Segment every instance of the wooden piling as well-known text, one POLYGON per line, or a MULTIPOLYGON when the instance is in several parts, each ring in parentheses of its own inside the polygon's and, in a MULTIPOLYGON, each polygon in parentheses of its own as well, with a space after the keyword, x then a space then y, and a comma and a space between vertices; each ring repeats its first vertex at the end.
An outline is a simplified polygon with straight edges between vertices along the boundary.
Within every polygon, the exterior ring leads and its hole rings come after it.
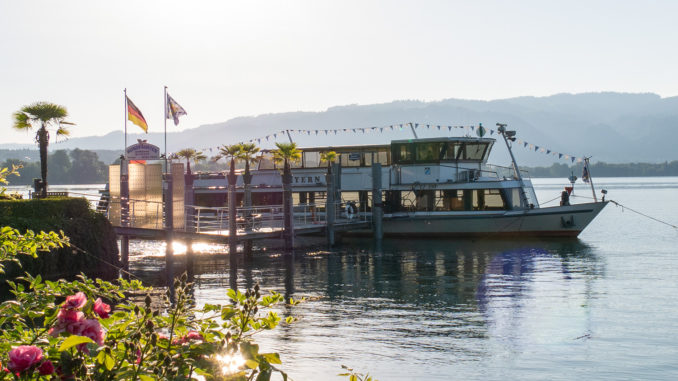
POLYGON ((170 291, 170 298, 173 303, 174 301, 174 289, 173 285, 174 281, 174 271, 173 264, 174 266, 173 253, 173 189, 172 176, 171 172, 165 173, 165 182, 163 186, 164 194, 165 195, 163 204, 164 208, 166 238, 165 236, 166 244, 166 250, 165 254, 166 266, 166 282, 167 286, 170 291))
MULTIPOLYGON (((185 210, 184 215, 184 228, 187 233, 195 233, 194 206, 194 191, 193 187, 194 179, 193 175, 190 171, 190 165, 184 177, 184 206, 185 210)), ((194 255, 192 247, 192 240, 190 237, 185 240, 186 248, 186 269, 189 282, 194 277, 194 255)))
POLYGON ((380 163, 372 163, 372 221, 374 237, 377 241, 383 239, 383 213, 382 190, 382 167, 380 163))
POLYGON ((335 179, 333 173, 333 168, 335 167, 335 163, 332 163, 329 168, 326 176, 327 192, 325 209, 326 213, 326 234, 327 238, 328 246, 331 247, 335 244, 335 232, 334 227, 336 216, 335 193, 335 179))
POLYGON ((234 172, 233 163, 231 169, 228 175, 228 215, 229 245, 229 258, 231 266, 237 262, 237 220, 236 197, 236 185, 237 177, 234 172))
POLYGON ((294 248, 294 210, 292 192, 292 177, 291 172, 286 165, 283 175, 283 209, 284 227, 283 231, 284 247, 285 251, 288 252, 294 248))

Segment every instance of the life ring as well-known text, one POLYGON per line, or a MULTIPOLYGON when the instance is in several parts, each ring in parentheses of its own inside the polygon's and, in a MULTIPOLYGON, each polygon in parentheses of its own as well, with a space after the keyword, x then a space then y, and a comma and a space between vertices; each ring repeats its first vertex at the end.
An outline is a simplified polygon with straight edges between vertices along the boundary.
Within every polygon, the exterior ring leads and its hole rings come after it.
POLYGON ((352 219, 357 213, 357 208, 354 202, 347 202, 345 207, 345 211, 348 219, 352 219))

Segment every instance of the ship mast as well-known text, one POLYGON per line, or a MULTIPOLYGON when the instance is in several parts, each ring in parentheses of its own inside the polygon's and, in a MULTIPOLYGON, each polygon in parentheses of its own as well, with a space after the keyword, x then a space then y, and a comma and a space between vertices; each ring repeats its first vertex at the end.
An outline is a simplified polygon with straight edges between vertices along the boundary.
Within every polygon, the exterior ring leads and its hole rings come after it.
POLYGON ((516 177, 519 181, 521 186, 521 191, 524 203, 525 206, 529 208, 529 203, 525 189, 525 185, 521 174, 514 156, 512 152, 511 145, 509 144, 509 140, 514 141, 516 140, 515 136, 517 132, 510 130, 512 131, 507 131, 506 128, 507 124, 497 123, 496 124, 498 127, 498 131, 502 136, 506 144, 509 153, 511 158, 514 171, 516 177))

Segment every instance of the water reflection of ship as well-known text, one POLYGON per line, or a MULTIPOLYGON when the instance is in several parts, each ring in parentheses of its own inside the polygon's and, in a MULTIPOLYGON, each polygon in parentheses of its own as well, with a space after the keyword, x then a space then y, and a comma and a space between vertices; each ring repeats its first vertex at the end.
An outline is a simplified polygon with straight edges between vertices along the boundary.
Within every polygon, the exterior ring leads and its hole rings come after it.
MULTIPOLYGON (((301 293, 310 288, 317 290, 322 286, 328 298, 354 297, 365 298, 383 298, 418 304, 434 303, 474 305, 478 303, 482 309, 492 294, 487 294, 495 285, 488 282, 493 274, 516 275, 513 294, 519 297, 521 285, 517 282, 536 270, 534 268, 537 258, 559 257, 560 272, 569 277, 569 266, 581 267, 582 257, 587 255, 589 249, 580 242, 562 242, 528 241, 532 246, 544 248, 541 252, 524 251, 525 242, 512 241, 432 240, 425 243, 405 240, 391 240, 383 242, 381 248, 375 248, 373 241, 366 239, 352 240, 333 252, 317 251, 301 252, 292 257, 278 254, 258 255, 248 259, 239 257, 236 268, 231 268, 227 255, 199 255, 194 267, 195 282, 198 288, 224 288, 228 287, 251 288, 257 281, 263 286, 293 295, 297 292, 295 284, 301 293)), ((136 274, 152 281, 157 277, 152 274, 161 269, 151 264, 154 259, 146 258, 144 267, 135 269, 136 274)), ((177 257, 177 267, 181 269, 183 257, 177 257)))
POLYGON ((487 265, 485 273, 478 285, 477 294, 478 307, 484 318, 489 337, 499 338, 495 342, 509 350, 519 349, 523 342, 533 343, 543 341, 556 342, 591 336, 590 307, 593 292, 592 281, 603 272, 602 264, 590 255, 590 248, 580 243, 567 243, 554 247, 545 247, 541 246, 505 251, 495 255, 487 265), (535 332, 539 332, 540 337, 535 337, 535 332))

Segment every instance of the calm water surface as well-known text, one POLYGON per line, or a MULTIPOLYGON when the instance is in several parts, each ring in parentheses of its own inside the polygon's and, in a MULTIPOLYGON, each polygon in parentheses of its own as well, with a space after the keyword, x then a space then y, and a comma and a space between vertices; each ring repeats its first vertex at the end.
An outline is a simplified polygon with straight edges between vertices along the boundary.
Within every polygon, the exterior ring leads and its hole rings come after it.
MULTIPOLYGON (((368 239, 351 239, 329 252, 319 249, 298 250, 292 260, 272 251, 260 253, 249 263, 240 262, 237 270, 229 269, 223 246, 198 245, 195 249, 205 255, 197 262, 195 296, 199 303, 225 303, 225 289, 236 283, 241 289, 258 282, 264 290, 275 290, 295 298, 310 297, 306 303, 279 311, 301 319, 296 323, 259 336, 258 340, 265 350, 281 351, 284 367, 295 380, 334 380, 344 364, 384 380, 507 380, 637 379, 678 380, 678 231, 610 204, 576 240, 385 240, 381 248, 368 239)), ((657 178, 597 178, 595 186, 609 190, 608 197, 629 207, 678 225, 678 178, 657 178)), ((132 272, 148 282, 160 283, 162 276, 164 245, 152 242, 132 242, 132 272)), ((535 185, 541 203, 557 197, 565 184, 561 179, 536 179, 535 185)), ((591 191, 580 184, 574 194, 591 197, 591 191)))

